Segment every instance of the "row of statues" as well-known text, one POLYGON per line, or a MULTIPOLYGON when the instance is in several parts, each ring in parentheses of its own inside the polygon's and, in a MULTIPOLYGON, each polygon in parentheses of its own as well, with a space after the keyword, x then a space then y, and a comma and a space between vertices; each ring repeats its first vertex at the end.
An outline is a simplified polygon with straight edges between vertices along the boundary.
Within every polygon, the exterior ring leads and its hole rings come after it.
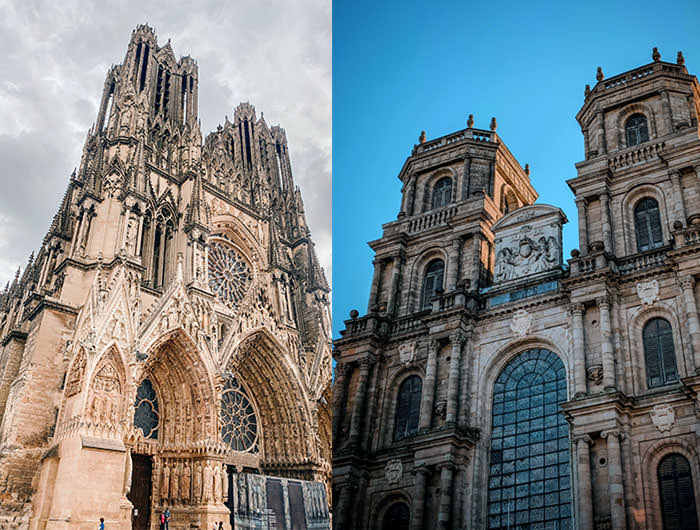
POLYGON ((155 497, 160 499, 162 504, 215 504, 223 502, 228 496, 228 477, 224 465, 214 462, 206 462, 182 460, 176 460, 170 461, 166 460, 162 464, 161 478, 159 491, 155 497))

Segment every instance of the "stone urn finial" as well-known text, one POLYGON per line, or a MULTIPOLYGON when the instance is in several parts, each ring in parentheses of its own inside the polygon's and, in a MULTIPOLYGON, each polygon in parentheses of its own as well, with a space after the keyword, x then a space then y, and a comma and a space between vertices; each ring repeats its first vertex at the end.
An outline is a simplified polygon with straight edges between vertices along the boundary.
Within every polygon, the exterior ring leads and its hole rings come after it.
POLYGON ((419 137, 419 142, 422 144, 426 142, 426 135, 425 131, 421 131, 421 133, 419 137))
POLYGON ((524 169, 525 174, 528 176, 530 175, 530 167, 528 163, 526 163, 524 169))
POLYGON ((584 93, 585 97, 588 97, 590 95, 591 91, 590 85, 588 84, 585 85, 584 93))
POLYGON ((676 59, 677 64, 682 66, 683 65, 685 64, 685 60, 682 51, 678 51, 677 56, 677 61, 676 59))
POLYGON ((492 117, 490 124, 490 130, 495 132, 497 128, 497 122, 495 117, 492 117))
POLYGON ((602 81, 604 79, 604 75, 602 69, 603 68, 599 66, 597 69, 596 78, 598 82, 602 81))
MULTIPOLYGON (((467 126, 468 128, 472 128, 474 124, 474 118, 473 114, 469 114, 467 122, 467 126)), ((679 53, 680 55, 680 52, 679 53)))
POLYGON ((654 47, 652 53, 652 58, 654 62, 658 62, 660 60, 660 56, 661 57, 657 47, 654 47))

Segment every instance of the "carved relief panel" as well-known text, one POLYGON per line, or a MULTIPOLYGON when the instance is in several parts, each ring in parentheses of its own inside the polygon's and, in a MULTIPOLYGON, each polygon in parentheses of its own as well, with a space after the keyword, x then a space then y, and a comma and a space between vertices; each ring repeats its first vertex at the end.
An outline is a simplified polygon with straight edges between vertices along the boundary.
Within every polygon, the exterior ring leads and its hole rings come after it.
POLYGON ((560 209, 549 205, 530 205, 511 212, 492 226, 495 237, 495 260, 494 283, 501 283, 560 268, 562 263, 562 224, 566 222, 566 217, 560 209))

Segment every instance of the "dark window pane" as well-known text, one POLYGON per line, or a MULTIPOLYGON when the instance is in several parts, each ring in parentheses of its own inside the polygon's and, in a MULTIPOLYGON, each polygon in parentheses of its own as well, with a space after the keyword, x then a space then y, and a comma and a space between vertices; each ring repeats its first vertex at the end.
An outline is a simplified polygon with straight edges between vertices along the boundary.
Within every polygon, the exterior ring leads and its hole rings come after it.
POLYGON ((394 439, 399 440, 415 434, 418 430, 418 426, 420 406, 422 386, 422 381, 420 377, 415 375, 407 378, 400 385, 397 399, 395 429, 394 430, 394 439))
POLYGON ((568 426, 557 404, 566 400, 566 374, 561 360, 554 354, 546 350, 530 350, 513 359, 501 372, 494 388, 494 403, 504 404, 503 409, 494 410, 492 421, 492 460, 494 451, 501 451, 502 462, 490 468, 489 513, 493 513, 496 506, 502 511, 500 520, 490 519, 489 528, 515 528, 518 523, 527 528, 571 528, 569 452, 568 426), (506 506, 510 511, 503 511, 506 506))

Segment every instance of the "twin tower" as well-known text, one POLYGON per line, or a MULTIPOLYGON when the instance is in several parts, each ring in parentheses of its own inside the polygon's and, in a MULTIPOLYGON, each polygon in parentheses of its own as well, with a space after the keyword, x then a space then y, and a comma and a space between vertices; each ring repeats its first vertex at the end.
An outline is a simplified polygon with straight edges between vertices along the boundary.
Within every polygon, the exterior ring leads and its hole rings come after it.
POLYGON ((330 478, 331 445, 330 392, 331 375, 329 289, 314 250, 299 189, 294 184, 284 129, 268 126, 251 105, 243 104, 203 141, 198 116, 198 66, 189 56, 176 60, 170 45, 159 46, 152 28, 140 25, 133 33, 123 62, 108 72, 96 122, 87 136, 78 170, 73 173, 57 213, 39 251, 0 295, 0 528, 62 529, 94 527, 102 516, 108 528, 157 528, 159 514, 169 506, 171 529, 211 528, 218 520, 227 528, 260 528, 264 524, 328 527, 326 485, 330 478))
POLYGON ((497 133, 494 119, 489 130, 475 128, 471 116, 465 129, 430 141, 422 136, 398 175, 403 185, 399 217, 383 226, 383 237, 369 244, 376 253, 367 314, 353 311, 334 347, 337 364, 333 414, 334 524, 341 529, 487 529, 538 528, 595 530, 698 528, 696 499, 700 482, 700 328, 696 282, 700 269, 700 141, 698 133, 700 85, 686 70, 683 56, 666 63, 655 49, 651 63, 607 79, 599 68, 595 86, 586 86, 583 105, 576 117, 583 133, 586 159, 576 164, 578 175, 568 181, 578 207, 579 246, 565 263, 562 253, 563 212, 557 207, 537 203, 528 168, 520 166, 497 133))

